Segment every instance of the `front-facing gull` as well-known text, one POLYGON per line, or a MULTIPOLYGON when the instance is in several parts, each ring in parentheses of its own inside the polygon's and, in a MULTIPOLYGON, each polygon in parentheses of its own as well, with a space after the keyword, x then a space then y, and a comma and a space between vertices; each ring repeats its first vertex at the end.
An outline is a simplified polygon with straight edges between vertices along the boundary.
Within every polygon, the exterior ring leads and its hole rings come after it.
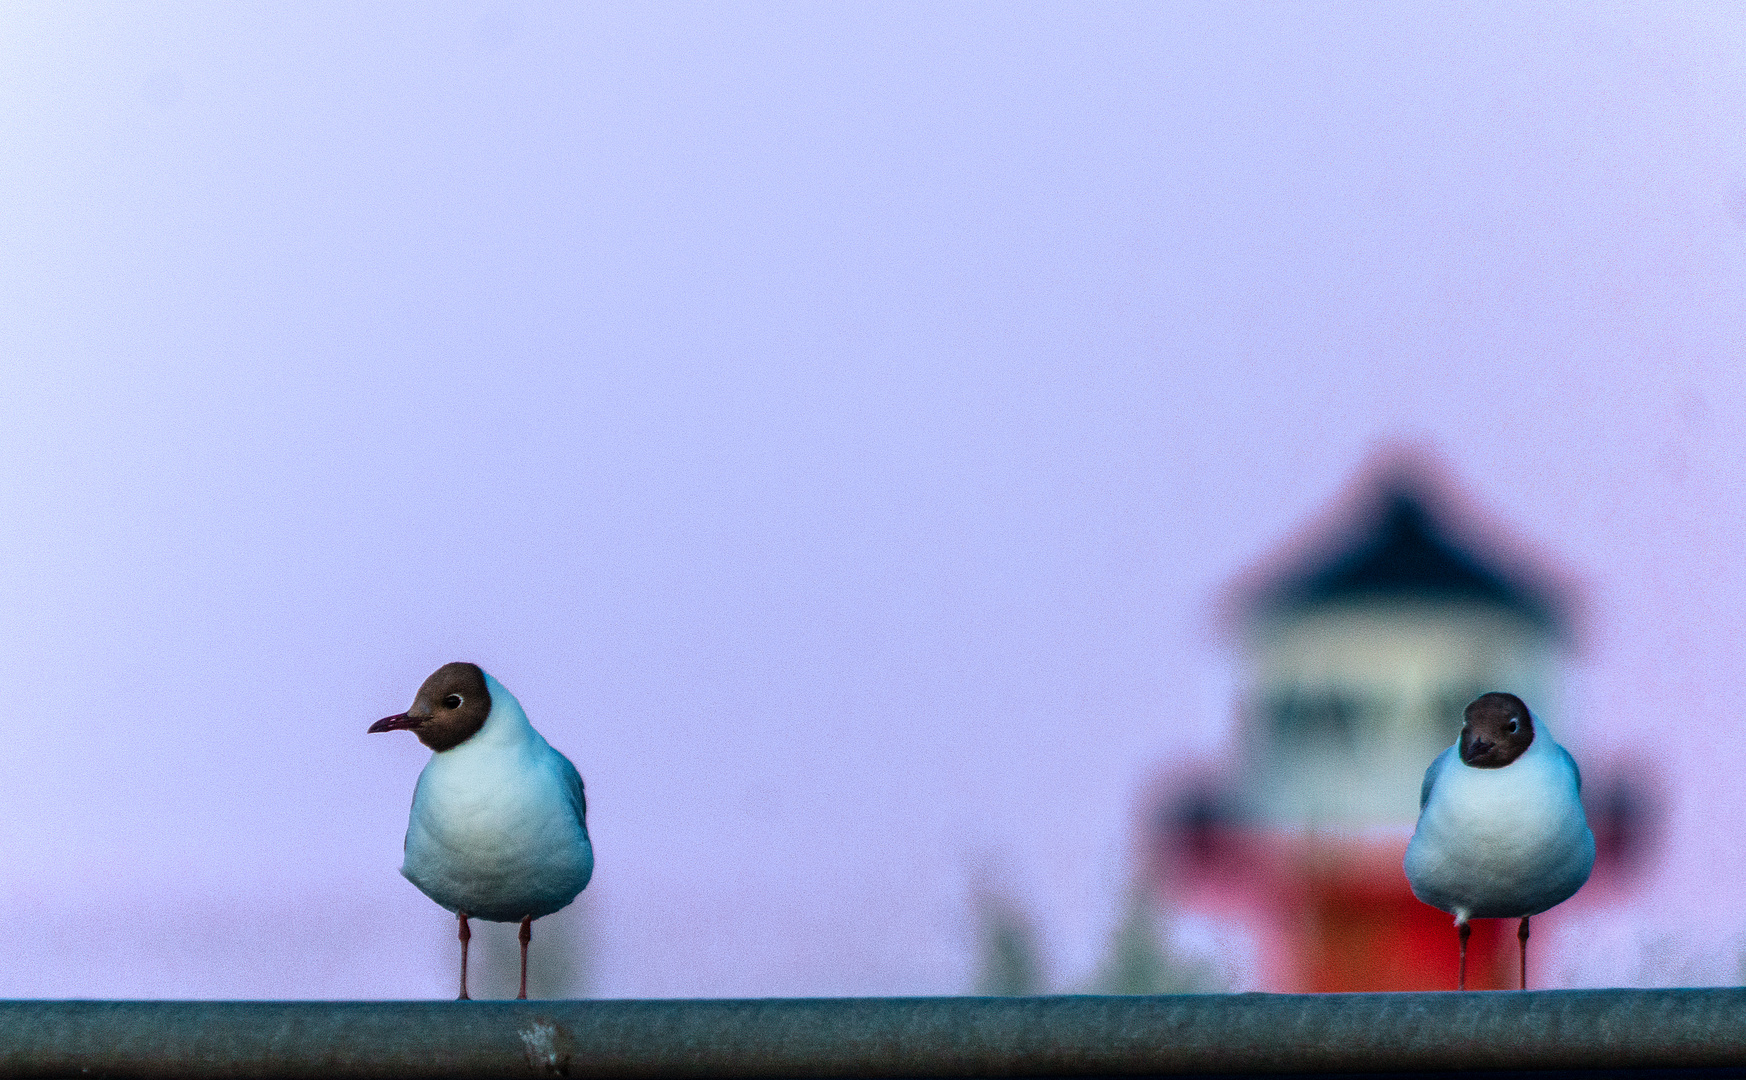
POLYGON ((520 998, 526 998, 528 946, 532 921, 566 907, 590 881, 594 859, 586 827, 583 783, 573 764, 533 729, 517 699, 476 664, 456 662, 441 667, 422 683, 411 709, 375 722, 368 731, 410 730, 434 752, 417 781, 405 841, 402 874, 435 902, 458 916, 461 951, 460 999, 467 1000, 468 917, 501 922, 520 922, 521 964, 520 998))
POLYGON ((1526 705, 1515 694, 1487 692, 1467 706, 1459 741, 1434 759, 1422 783, 1420 816, 1403 864, 1412 892, 1422 901, 1454 915, 1459 943, 1458 987, 1465 989, 1466 950, 1471 918, 1520 918, 1521 988, 1526 989, 1526 953, 1530 918, 1568 899, 1586 882, 1595 860, 1595 843, 1580 801, 1580 773, 1572 756, 1542 727, 1538 730, 1526 705))

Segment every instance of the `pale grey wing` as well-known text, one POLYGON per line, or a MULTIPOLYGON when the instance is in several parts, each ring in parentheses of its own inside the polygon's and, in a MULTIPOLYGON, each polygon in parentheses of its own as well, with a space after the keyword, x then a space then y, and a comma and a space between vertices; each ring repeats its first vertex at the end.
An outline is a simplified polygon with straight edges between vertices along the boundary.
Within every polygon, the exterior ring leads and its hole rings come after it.
POLYGON ((579 824, 586 830, 585 816, 586 812, 586 802, 582 778, 577 770, 567 757, 560 753, 556 756, 561 764, 561 773, 569 800, 579 824))
POLYGON ((1439 775, 1443 768, 1447 766, 1447 761, 1456 751, 1455 747, 1451 747, 1440 754, 1427 769, 1421 785, 1420 801, 1419 805, 1421 812, 1427 803, 1439 775))
POLYGON ((1554 744, 1565 763, 1568 767, 1575 781, 1577 794, 1580 794, 1582 782, 1580 769, 1572 755, 1560 744, 1554 744))

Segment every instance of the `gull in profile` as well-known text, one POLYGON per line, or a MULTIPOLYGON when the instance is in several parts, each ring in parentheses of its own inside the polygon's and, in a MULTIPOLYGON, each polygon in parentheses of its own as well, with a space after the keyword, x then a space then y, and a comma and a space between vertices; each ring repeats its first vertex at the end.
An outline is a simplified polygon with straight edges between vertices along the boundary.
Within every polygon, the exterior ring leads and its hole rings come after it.
POLYGON ((527 959, 532 921, 566 907, 590 881, 594 859, 586 826, 583 782, 573 764, 533 729, 517 699, 477 664, 458 662, 444 665, 423 682, 410 709, 373 723, 370 733, 410 729, 433 753, 416 783, 404 847, 402 874, 428 897, 458 917, 461 952, 460 1000, 467 1000, 468 918, 520 923, 521 971, 519 999, 527 997, 527 959))

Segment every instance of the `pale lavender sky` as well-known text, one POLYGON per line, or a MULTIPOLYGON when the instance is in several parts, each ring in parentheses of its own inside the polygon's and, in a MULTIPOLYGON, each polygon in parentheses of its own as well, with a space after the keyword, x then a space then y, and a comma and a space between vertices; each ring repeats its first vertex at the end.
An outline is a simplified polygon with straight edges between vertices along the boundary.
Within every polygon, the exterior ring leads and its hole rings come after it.
POLYGON ((1586 584, 1588 631, 1561 736, 1587 754, 1643 752, 1661 762, 1671 799, 1668 846, 1637 898, 1563 926, 1564 984, 1733 981, 1746 932, 1745 869, 1745 651, 1746 15, 1731 7, 1568 4, 1035 6, 41 5, 0 8, 0 663, 8 740, 0 761, 0 909, 7 927, 0 996, 442 996, 453 992, 448 917, 396 874, 410 788, 426 753, 410 739, 364 735, 442 661, 475 659, 503 681, 587 778, 599 870, 580 913, 597 995, 956 993, 971 985, 971 886, 990 874, 1039 916, 1052 986, 1083 986, 1117 914, 1142 794, 1160 762, 1215 755, 1229 732, 1232 657, 1210 628, 1220 589, 1322 511, 1379 441, 1406 437, 1435 446, 1474 498, 1586 584))

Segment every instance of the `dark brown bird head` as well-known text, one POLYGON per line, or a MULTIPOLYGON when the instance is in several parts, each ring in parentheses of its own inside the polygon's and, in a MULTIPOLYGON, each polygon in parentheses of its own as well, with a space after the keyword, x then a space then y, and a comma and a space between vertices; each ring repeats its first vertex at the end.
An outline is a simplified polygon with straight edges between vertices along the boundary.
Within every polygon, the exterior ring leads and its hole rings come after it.
POLYGON ((491 710, 491 699, 482 669, 473 663, 457 662, 444 665, 426 679, 420 688, 409 711, 378 720, 368 730, 372 733, 405 729, 412 731, 422 743, 434 751, 446 751, 466 741, 482 727, 491 710))
POLYGON ((1515 761, 1531 744, 1535 736, 1531 715, 1525 703, 1513 694, 1493 692, 1480 696, 1466 708, 1464 725, 1460 736, 1459 755, 1464 763, 1477 768, 1501 768, 1515 761))

